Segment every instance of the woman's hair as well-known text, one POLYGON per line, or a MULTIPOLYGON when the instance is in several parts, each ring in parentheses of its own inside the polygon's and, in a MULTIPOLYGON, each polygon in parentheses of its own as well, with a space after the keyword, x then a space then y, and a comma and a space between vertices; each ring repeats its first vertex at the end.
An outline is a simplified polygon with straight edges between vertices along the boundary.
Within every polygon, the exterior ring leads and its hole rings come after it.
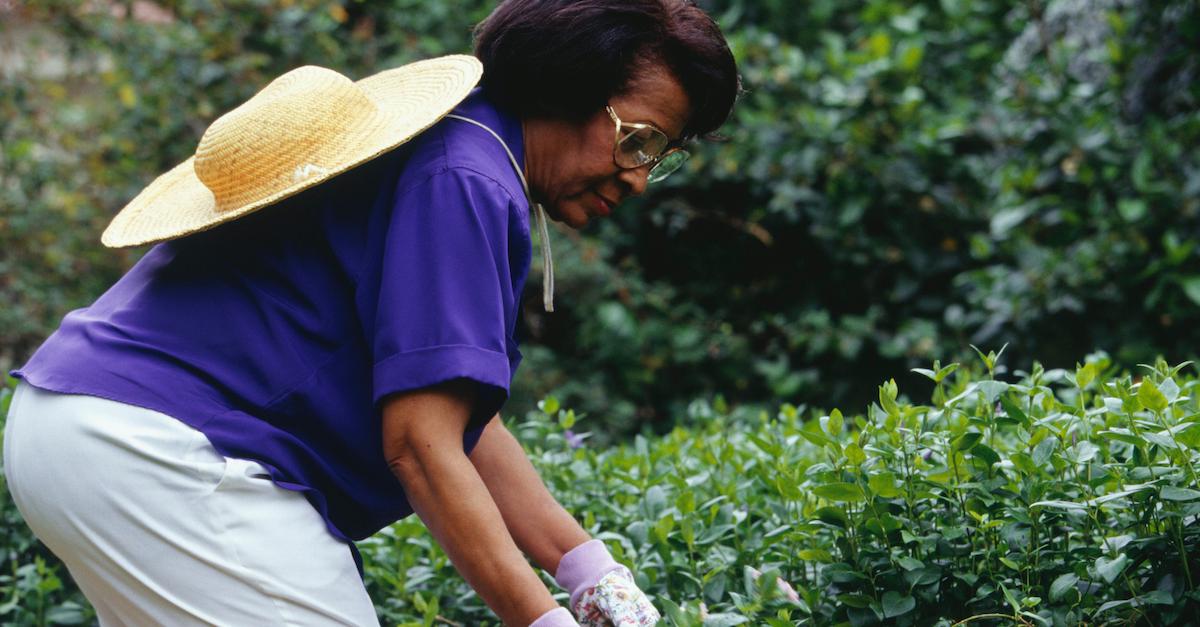
POLYGON ((735 60, 717 24, 690 0, 504 0, 475 30, 475 54, 485 66, 481 85, 495 103, 523 117, 555 117, 580 121, 602 109, 611 97, 626 93, 643 74, 664 67, 678 80, 689 97, 691 109, 683 137, 712 134, 729 116, 740 87, 735 60))

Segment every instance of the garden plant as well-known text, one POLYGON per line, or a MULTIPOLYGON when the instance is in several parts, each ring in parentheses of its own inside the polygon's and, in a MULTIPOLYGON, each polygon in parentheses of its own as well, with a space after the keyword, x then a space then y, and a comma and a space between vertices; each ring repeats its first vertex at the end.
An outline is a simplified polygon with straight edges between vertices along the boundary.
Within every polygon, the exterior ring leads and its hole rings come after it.
MULTIPOLYGON (((748 406, 731 407, 720 397, 694 400, 673 431, 613 447, 594 447, 584 426, 591 420, 549 397, 521 420, 510 421, 554 494, 632 570, 672 625, 1128 625, 1191 625, 1200 614, 1200 480, 1200 380, 1192 363, 1171 366, 1160 360, 1131 374, 1117 371, 1103 353, 1072 370, 1033 368, 1007 375, 995 352, 980 355, 980 365, 937 364, 910 374, 910 381, 927 376, 933 388, 928 403, 911 402, 891 379, 878 387, 878 399, 859 415, 784 405, 770 410, 748 406)), ((457 573, 417 519, 409 518, 362 542, 368 588, 385 625, 485 625, 495 620, 457 573)), ((4 575, 0 577, 0 619, 7 624, 86 623, 91 613, 56 562, 23 529, 5 493, 4 575)))

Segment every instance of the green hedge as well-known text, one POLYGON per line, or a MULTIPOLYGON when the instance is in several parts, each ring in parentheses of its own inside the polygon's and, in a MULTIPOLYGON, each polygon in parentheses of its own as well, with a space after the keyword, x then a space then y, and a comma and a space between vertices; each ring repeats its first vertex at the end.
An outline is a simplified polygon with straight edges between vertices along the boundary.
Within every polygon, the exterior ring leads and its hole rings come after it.
MULTIPOLYGON (((584 429, 594 418, 580 415, 551 398, 512 427, 559 500, 636 573, 638 579, 674 625, 941 624, 977 619, 985 624, 1076 625, 1187 625, 1200 616, 1200 480, 1200 383, 1189 365, 1144 367, 1136 378, 1116 372, 1107 356, 1098 353, 1074 371, 1034 368, 1006 381, 993 377, 996 356, 989 353, 976 373, 953 364, 920 371, 935 382, 931 403, 913 404, 888 380, 864 414, 811 411, 785 404, 773 411, 729 406, 723 399, 695 400, 672 432, 614 447, 596 447, 584 429)), ((385 624, 488 624, 493 619, 415 518, 400 522, 363 543, 369 591, 385 624)), ((80 598, 42 565, 53 562, 20 529, 7 498, 3 501, 6 563, 0 571, 0 598, 16 600, 0 608, 0 621, 34 625, 50 611, 69 618, 80 598)))
POLYGON ((727 128, 728 143, 699 149, 687 172, 599 228, 600 254, 619 270, 614 278, 591 266, 583 281, 560 280, 564 316, 547 317, 545 336, 556 352, 538 365, 568 370, 573 399, 605 412, 604 394, 639 403, 629 413, 643 418, 666 406, 677 416, 694 396, 720 390, 732 399, 861 404, 873 395, 875 382, 934 358, 970 358, 969 344, 1008 347, 1014 362, 1069 367, 1078 355, 1100 347, 1127 369, 1163 353, 1191 359, 1200 337, 1200 105, 1200 6, 1193 2, 1095 2, 747 0, 718 3, 748 88, 727 128))
MULTIPOLYGON (((1190 0, 1069 1, 715 0, 704 2, 727 31, 748 88, 721 144, 698 147, 687 171, 583 234, 555 233, 560 272, 557 314, 540 312, 536 269, 525 302, 526 362, 513 403, 526 410, 551 389, 576 408, 604 417, 607 432, 633 431, 653 420, 664 432, 692 399, 722 391, 732 400, 863 404, 881 379, 939 357, 967 358, 967 344, 1008 345, 1014 360, 1067 367, 1077 355, 1099 347, 1125 368, 1200 344, 1200 121, 1200 8, 1190 0)), ((140 254, 102 250, 97 236, 113 213, 155 175, 187 157, 207 123, 291 66, 319 62, 357 77, 416 58, 469 49, 469 30, 493 5, 487 0, 172 2, 170 23, 138 22, 85 11, 91 4, 54 0, 11 9, 0 21, 0 37, 17 42, 14 51, 46 51, 70 64, 59 74, 43 57, 10 55, 0 76, 0 349, 0 367, 23 361, 69 309, 87 304, 140 254)))

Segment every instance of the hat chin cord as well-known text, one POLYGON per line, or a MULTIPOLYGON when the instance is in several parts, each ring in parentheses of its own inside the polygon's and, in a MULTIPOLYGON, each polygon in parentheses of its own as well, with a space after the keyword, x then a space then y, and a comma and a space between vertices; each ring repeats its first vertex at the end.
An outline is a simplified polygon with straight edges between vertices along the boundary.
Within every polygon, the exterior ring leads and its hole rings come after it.
POLYGON ((546 217, 544 209, 541 204, 534 201, 529 186, 521 168, 512 152, 502 138, 488 126, 473 119, 455 114, 449 114, 445 116, 475 125, 483 129, 493 136, 503 147, 521 183, 531 211, 534 213, 539 233, 540 247, 543 264, 543 304, 546 312, 553 312, 554 277, 553 262, 546 217))

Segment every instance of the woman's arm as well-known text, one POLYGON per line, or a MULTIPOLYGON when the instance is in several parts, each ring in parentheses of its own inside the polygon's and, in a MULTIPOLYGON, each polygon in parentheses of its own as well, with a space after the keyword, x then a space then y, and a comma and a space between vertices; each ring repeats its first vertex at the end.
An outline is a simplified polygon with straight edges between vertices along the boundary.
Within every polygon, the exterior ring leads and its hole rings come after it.
POLYGON ((508 515, 502 516, 485 482, 462 450, 462 436, 468 421, 474 393, 473 383, 460 379, 417 391, 394 395, 385 400, 383 410, 384 451, 390 467, 403 486, 409 502, 461 574, 505 624, 525 627, 558 605, 522 555, 505 525, 508 515))
POLYGON ((489 491, 516 545, 540 567, 554 575, 564 553, 590 540, 589 536, 570 514, 554 499, 529 461, 520 444, 496 416, 487 426, 470 456, 470 460, 489 491))

